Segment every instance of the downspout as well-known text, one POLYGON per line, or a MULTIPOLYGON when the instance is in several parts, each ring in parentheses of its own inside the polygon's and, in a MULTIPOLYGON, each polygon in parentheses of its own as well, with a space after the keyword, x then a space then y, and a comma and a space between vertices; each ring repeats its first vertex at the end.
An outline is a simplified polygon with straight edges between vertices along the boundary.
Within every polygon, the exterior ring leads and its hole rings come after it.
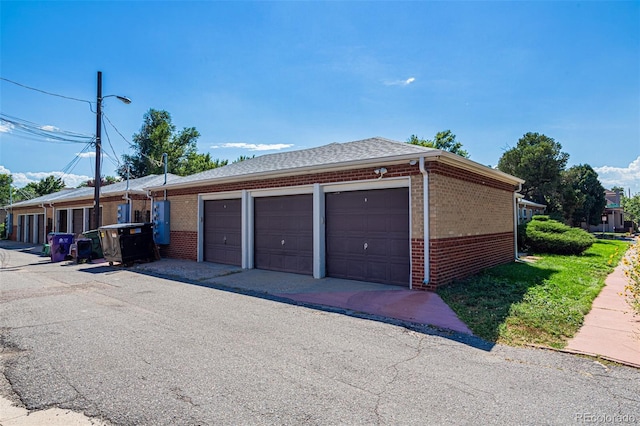
MULTIPOLYGON (((51 202, 49 202, 49 205, 52 209, 52 232, 57 232, 57 228, 56 224, 56 222, 57 224, 55 212, 56 214, 56 210, 55 208, 51 202)), ((46 224, 45 227, 46 229, 46 224)))
POLYGON ((131 223, 133 222, 132 217, 132 201, 130 197, 129 198, 129 193, 130 192, 126 191, 123 196, 123 199, 127 202, 128 206, 129 214, 129 222, 131 223))
POLYGON ((132 209, 132 201, 130 197, 129 196, 129 179, 130 175, 129 170, 129 165, 127 165, 127 179, 126 184, 125 193, 123 197, 124 200, 127 201, 129 213, 129 222, 131 223, 133 222, 132 209))
POLYGON ((153 216, 152 218, 153 212, 153 205, 154 199, 152 195, 150 190, 147 190, 147 198, 149 198, 150 202, 149 210, 150 214, 150 219, 153 223, 153 216))
POLYGON ((516 194, 522 190, 522 183, 519 183, 518 190, 513 193, 514 203, 514 241, 515 257, 515 261, 519 261, 518 246, 518 198, 516 194))
POLYGON ((425 166, 424 156, 419 158, 419 167, 423 177, 423 205, 424 249, 424 277, 423 284, 429 284, 430 280, 430 231, 429 227, 430 223, 429 218, 430 211, 429 206, 429 176, 425 166))
MULTIPOLYGON (((168 165, 168 155, 167 153, 163 153, 164 171, 164 181, 163 185, 166 185, 167 181, 168 165)), ((167 196, 167 192, 165 188, 164 193, 164 199, 166 202, 167 196)))

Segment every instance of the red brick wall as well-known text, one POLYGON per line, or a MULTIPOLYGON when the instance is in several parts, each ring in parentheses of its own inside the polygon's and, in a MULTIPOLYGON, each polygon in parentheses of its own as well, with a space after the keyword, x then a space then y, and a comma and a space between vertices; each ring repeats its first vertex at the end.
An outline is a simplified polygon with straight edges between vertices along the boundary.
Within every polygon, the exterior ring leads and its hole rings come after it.
POLYGON ((423 289, 424 287, 423 283, 425 275, 424 272, 424 239, 420 238, 412 238, 411 243, 411 253, 412 269, 411 274, 412 288, 417 289, 423 289))
POLYGON ((424 287, 431 290, 457 279, 467 277, 487 268, 515 260, 515 251, 513 233, 496 234, 439 239, 431 240, 429 250, 430 256, 431 276, 429 285, 424 287))
POLYGON ((516 186, 488 177, 449 165, 435 162, 426 162, 425 167, 429 173, 433 173, 469 182, 487 186, 512 192, 515 190, 516 186))
POLYGON ((170 231, 170 244, 166 246, 160 246, 160 253, 162 257, 166 257, 178 259, 197 260, 197 232, 193 231, 170 231))

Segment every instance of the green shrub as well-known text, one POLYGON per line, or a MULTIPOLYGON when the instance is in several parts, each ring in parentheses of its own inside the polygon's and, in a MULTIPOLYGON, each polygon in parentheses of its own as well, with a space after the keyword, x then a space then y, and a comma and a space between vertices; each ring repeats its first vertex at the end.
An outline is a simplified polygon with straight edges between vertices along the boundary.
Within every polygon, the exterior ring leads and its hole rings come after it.
POLYGON ((589 248, 595 242, 595 238, 590 234, 583 230, 578 228, 572 228, 559 222, 552 220, 547 217, 541 218, 535 217, 526 226, 524 236, 524 245, 533 251, 539 253, 565 254, 570 255, 580 254, 589 248))
POLYGON ((519 250, 527 250, 528 248, 526 241, 526 229, 527 223, 522 223, 518 225, 517 234, 517 242, 519 250))
POLYGON ((549 216, 545 215, 534 215, 533 217, 532 215, 532 220, 539 221, 547 221, 549 220, 549 216))

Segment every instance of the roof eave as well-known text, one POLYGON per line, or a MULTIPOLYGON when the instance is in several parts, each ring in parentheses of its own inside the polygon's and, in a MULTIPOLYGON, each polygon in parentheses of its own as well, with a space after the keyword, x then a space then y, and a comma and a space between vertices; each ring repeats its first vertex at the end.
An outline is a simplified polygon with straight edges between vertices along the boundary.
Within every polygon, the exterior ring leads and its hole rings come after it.
POLYGON ((169 189, 179 189, 204 186, 214 184, 219 184, 241 180, 254 180, 266 178, 274 178, 292 176, 306 174, 311 171, 323 173, 348 169, 359 166, 372 166, 401 164, 413 160, 418 160, 423 154, 416 153, 399 155, 344 162, 321 168, 317 166, 309 166, 271 171, 225 177, 217 177, 195 181, 188 182, 146 187, 147 190, 154 191, 169 189))
POLYGON ((434 152, 429 152, 424 155, 426 161, 435 157, 435 160, 447 164, 453 165, 468 171, 496 179, 496 180, 515 185, 522 184, 526 181, 517 177, 489 167, 447 151, 437 150, 434 152))
POLYGON ((295 168, 224 177, 219 177, 187 182, 145 187, 148 191, 154 191, 174 189, 180 189, 226 183, 241 180, 252 180, 290 176, 305 174, 311 171, 316 172, 327 172, 338 171, 357 167, 399 164, 407 161, 416 160, 423 156, 427 160, 431 159, 458 167, 468 171, 492 178, 499 181, 514 185, 523 184, 524 180, 503 172, 488 167, 450 152, 435 149, 419 153, 414 153, 350 161, 334 164, 326 167, 310 166, 295 168))

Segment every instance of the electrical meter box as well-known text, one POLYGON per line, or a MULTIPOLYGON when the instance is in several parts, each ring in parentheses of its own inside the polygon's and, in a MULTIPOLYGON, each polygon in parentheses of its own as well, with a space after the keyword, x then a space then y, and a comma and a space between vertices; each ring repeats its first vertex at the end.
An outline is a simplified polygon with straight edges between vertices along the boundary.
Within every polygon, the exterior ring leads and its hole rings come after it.
POLYGON ((127 204, 121 204, 117 206, 117 223, 120 224, 128 223, 130 222, 129 211, 130 213, 129 205, 127 204))
POLYGON ((170 202, 166 200, 156 201, 153 203, 152 218, 154 242, 160 245, 165 245, 170 243, 170 202))

